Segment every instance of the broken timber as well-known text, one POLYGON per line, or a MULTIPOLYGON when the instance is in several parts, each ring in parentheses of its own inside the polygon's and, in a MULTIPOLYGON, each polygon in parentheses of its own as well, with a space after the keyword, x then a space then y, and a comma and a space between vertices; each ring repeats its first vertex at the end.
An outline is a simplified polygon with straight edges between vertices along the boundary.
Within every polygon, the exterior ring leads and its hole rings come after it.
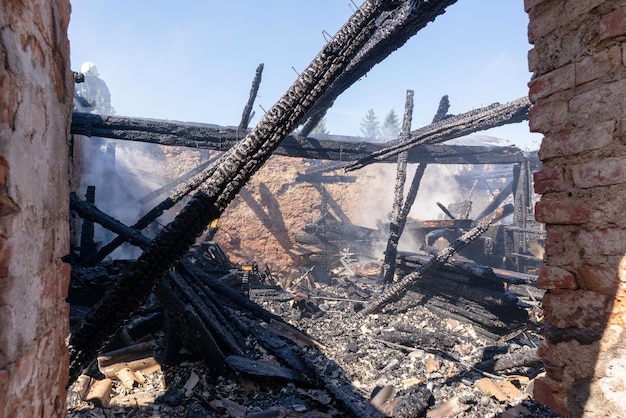
MULTIPOLYGON (((241 137, 237 129, 215 125, 166 121, 161 120, 99 115, 73 112, 71 132, 78 135, 143 142, 161 145, 179 146, 220 151, 226 151, 236 144, 241 137)), ((273 154, 302 158, 342 161, 354 161, 369 157, 386 149, 387 145, 367 142, 355 137, 328 135, 321 139, 290 134, 279 146, 273 154)), ((508 164, 524 161, 525 157, 521 150, 515 147, 487 146, 461 146, 437 144, 438 145, 423 145, 416 149, 409 149, 407 163, 488 164, 508 164)), ((393 158, 382 162, 394 163, 393 158)), ((471 131, 490 128, 486 127, 471 131)), ((457 137, 451 136, 445 140, 457 137)), ((428 125, 425 129, 435 125, 428 125)))
MULTIPOLYGON (((385 252, 383 264, 381 268, 381 276, 382 282, 388 284, 392 282, 395 271, 395 261, 402 228, 399 223, 401 211, 404 199, 404 189, 406 178, 408 151, 398 154, 397 163, 396 183, 394 193, 394 200, 391 215, 391 219, 389 227, 389 235, 385 252)), ((414 92, 411 90, 407 90, 406 94, 405 109, 401 137, 401 141, 407 140, 410 135, 413 107, 413 102, 414 92)))
POLYGON ((347 68, 330 86, 328 90, 323 93, 318 101, 307 113, 305 117, 306 121, 302 128, 305 135, 311 132, 339 96, 349 87, 364 76, 377 64, 381 62, 394 51, 406 43, 415 33, 423 28, 438 16, 444 13, 446 8, 456 2, 456 0, 427 1, 420 1, 418 5, 415 1, 391 2, 389 9, 385 11, 377 21, 377 27, 372 36, 352 60, 347 68))
POLYGON ((74 381, 116 331, 146 299, 161 279, 185 254, 211 221, 218 218, 237 194, 272 154, 287 135, 292 132, 320 96, 342 72, 376 30, 376 23, 391 1, 366 1, 323 49, 276 104, 267 112, 253 130, 220 158, 211 176, 194 195, 176 218, 161 231, 138 259, 133 269, 122 277, 105 295, 99 304, 87 314, 82 324, 71 336, 69 342, 70 362, 69 385, 74 381))
POLYGON ((448 247, 440 252, 437 256, 433 257, 425 264, 412 273, 404 277, 398 282, 388 286, 378 298, 366 306, 360 311, 355 314, 355 319, 359 319, 364 317, 369 314, 377 312, 387 304, 402 296, 408 289, 429 271, 434 268, 444 264, 453 254, 459 251, 474 240, 487 231, 492 222, 500 215, 501 210, 497 211, 490 217, 481 221, 473 228, 464 234, 448 247))
POLYGON ((352 171, 373 163, 383 161, 411 148, 426 144, 437 144, 478 131, 513 123, 517 123, 528 119, 528 112, 531 106, 530 101, 526 96, 503 105, 498 103, 463 114, 450 117, 412 132, 410 139, 387 147, 383 150, 375 152, 368 156, 346 166, 346 171, 352 171))

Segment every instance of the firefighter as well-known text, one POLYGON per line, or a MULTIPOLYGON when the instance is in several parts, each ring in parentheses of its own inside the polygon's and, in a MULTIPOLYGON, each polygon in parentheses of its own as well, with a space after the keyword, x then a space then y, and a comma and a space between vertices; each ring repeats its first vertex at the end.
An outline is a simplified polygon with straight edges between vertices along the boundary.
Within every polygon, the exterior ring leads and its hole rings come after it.
POLYGON ((99 114, 115 114, 111 105, 110 92, 105 82, 100 77, 96 65, 92 62, 87 61, 81 65, 80 72, 84 77, 84 82, 76 84, 75 92, 76 100, 74 101, 78 111, 99 114))

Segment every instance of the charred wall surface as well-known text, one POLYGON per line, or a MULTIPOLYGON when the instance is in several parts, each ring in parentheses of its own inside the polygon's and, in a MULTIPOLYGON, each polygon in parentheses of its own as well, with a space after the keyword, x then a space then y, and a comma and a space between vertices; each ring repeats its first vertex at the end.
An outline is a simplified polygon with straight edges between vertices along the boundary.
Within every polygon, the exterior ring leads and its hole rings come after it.
POLYGON ((69 66, 69 44, 66 33, 70 12, 69 2, 65 0, 46 1, 0 1, 0 123, 0 417, 65 417, 65 388, 68 372, 68 356, 65 339, 69 333, 68 307, 65 301, 69 278, 69 268, 60 258, 69 252, 67 216, 68 212, 68 145, 71 95, 72 87, 69 66))
POLYGON ((544 299, 546 339, 539 351, 548 371, 545 378, 537 382, 534 393, 538 399, 565 414, 575 416, 624 416, 626 412, 623 377, 626 366, 624 283, 626 279, 626 220, 623 209, 626 202, 626 143, 624 139, 626 76, 626 6, 624 1, 586 1, 525 0, 525 7, 530 16, 529 37, 535 48, 529 53, 530 70, 534 72, 530 85, 530 98, 534 105, 529 115, 531 130, 545 134, 539 153, 544 168, 535 176, 535 190, 543 195, 536 207, 536 219, 546 224, 545 266, 541 271, 537 285, 547 290, 544 299))

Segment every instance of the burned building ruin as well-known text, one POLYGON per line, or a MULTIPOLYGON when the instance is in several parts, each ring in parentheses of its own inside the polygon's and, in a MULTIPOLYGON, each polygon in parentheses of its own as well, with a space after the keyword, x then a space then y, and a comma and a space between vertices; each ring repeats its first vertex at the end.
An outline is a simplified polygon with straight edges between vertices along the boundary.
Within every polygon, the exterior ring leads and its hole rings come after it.
MULTIPOLYGON (((516 403, 526 389, 536 401, 565 416, 622 415, 623 311, 623 142, 625 8, 613 2, 524 1, 529 16, 530 68, 534 73, 527 98, 444 119, 418 130, 404 130, 401 140, 382 145, 310 137, 304 127, 317 121, 343 90, 456 1, 404 2, 366 1, 265 118, 239 141, 228 128, 212 126, 173 126, 167 122, 71 113, 73 83, 66 32, 70 10, 67 1, 55 1, 46 8, 32 2, 2 5, 2 95, 0 163, 1 269, 0 386, 3 390, 2 416, 66 416, 66 385, 90 382, 82 372, 91 364, 117 385, 135 387, 157 366, 154 341, 141 339, 161 331, 160 350, 181 353, 181 346, 202 358, 206 369, 186 369, 186 382, 170 380, 170 396, 196 400, 187 412, 247 413, 225 393, 235 388, 221 384, 220 376, 249 376, 246 382, 277 380, 292 412, 353 416, 491 413, 496 402, 516 408, 513 413, 532 413, 530 404, 516 403), (99 189, 77 190, 79 160, 72 161, 79 135, 133 141, 206 148, 202 159, 176 184, 164 188, 160 196, 140 196, 155 210, 124 224, 99 208, 99 189), (376 179, 384 165, 396 180, 403 162, 423 167, 447 160, 466 165, 462 177, 496 203, 480 206, 465 198, 449 206, 433 200, 441 219, 403 219, 401 203, 386 208, 392 215, 377 225, 366 225, 348 214, 350 205, 339 198, 363 176, 376 179), (531 129, 546 135, 536 158, 516 150, 447 145, 438 143, 482 128, 490 121, 508 123, 528 117, 531 129), (281 158, 294 160, 293 183, 316 193, 298 197, 308 205, 308 217, 288 227, 279 198, 296 199, 290 188, 254 182, 254 174, 281 158), (294 237, 274 239, 294 268, 286 278, 277 276, 282 269, 265 264, 269 254, 247 251, 244 242, 255 237, 252 227, 241 234, 231 224, 253 220, 264 226, 263 234, 290 229, 294 237), (388 269, 373 241, 385 243, 399 220, 406 222, 401 229, 424 246, 419 253, 399 249, 392 261, 397 275, 384 287, 378 282, 388 269), (141 249, 135 258, 103 263, 116 237, 141 249), (143 229, 176 204, 180 205, 167 224, 143 229), (112 239, 94 246, 91 233, 104 224, 112 239), (71 315, 66 296, 85 303, 81 291, 89 288, 90 306, 74 303, 71 315), (248 207, 255 216, 237 219, 235 206, 248 207), (82 231, 72 243, 67 226, 69 220, 82 231), (346 365, 361 361, 362 374, 347 372, 346 365), (199 388, 223 391, 205 399, 199 388), (388 27, 380 31, 378 18, 384 13, 388 27), (456 397, 464 389, 484 396, 456 397), (489 228, 504 215, 513 221, 489 228), (477 165, 490 165, 490 171, 472 172, 477 165), (526 286, 535 280, 545 295, 526 286), (355 257, 377 253, 378 261, 355 257), (305 136, 292 133, 302 123, 305 136), (542 198, 533 203, 532 187, 542 198), (419 379, 408 371, 420 369, 419 379), (493 167, 507 166, 506 174, 493 167)), ((246 411, 252 414, 285 413, 268 404, 246 411)), ((112 387, 104 385, 91 403, 105 403, 112 387)), ((117 147, 107 145, 100 150, 114 160, 117 147)), ((415 168, 414 183, 429 172, 415 168)), ((391 180, 381 186, 391 192, 396 185, 391 180)))

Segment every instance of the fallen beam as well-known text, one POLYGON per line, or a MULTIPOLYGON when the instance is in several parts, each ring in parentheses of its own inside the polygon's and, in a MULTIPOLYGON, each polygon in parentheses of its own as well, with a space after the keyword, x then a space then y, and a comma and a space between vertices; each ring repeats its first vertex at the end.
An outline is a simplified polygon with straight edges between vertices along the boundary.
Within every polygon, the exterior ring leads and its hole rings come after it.
POLYGON ((414 272, 406 276, 398 282, 387 287, 380 296, 355 314, 355 319, 361 319, 368 315, 379 311, 389 303, 399 298, 406 293, 409 288, 432 269, 444 264, 455 253, 459 251, 481 235, 487 230, 499 213, 496 213, 488 219, 481 220, 474 228, 464 234, 448 247, 440 252, 437 256, 431 258, 427 263, 423 265, 414 272))

